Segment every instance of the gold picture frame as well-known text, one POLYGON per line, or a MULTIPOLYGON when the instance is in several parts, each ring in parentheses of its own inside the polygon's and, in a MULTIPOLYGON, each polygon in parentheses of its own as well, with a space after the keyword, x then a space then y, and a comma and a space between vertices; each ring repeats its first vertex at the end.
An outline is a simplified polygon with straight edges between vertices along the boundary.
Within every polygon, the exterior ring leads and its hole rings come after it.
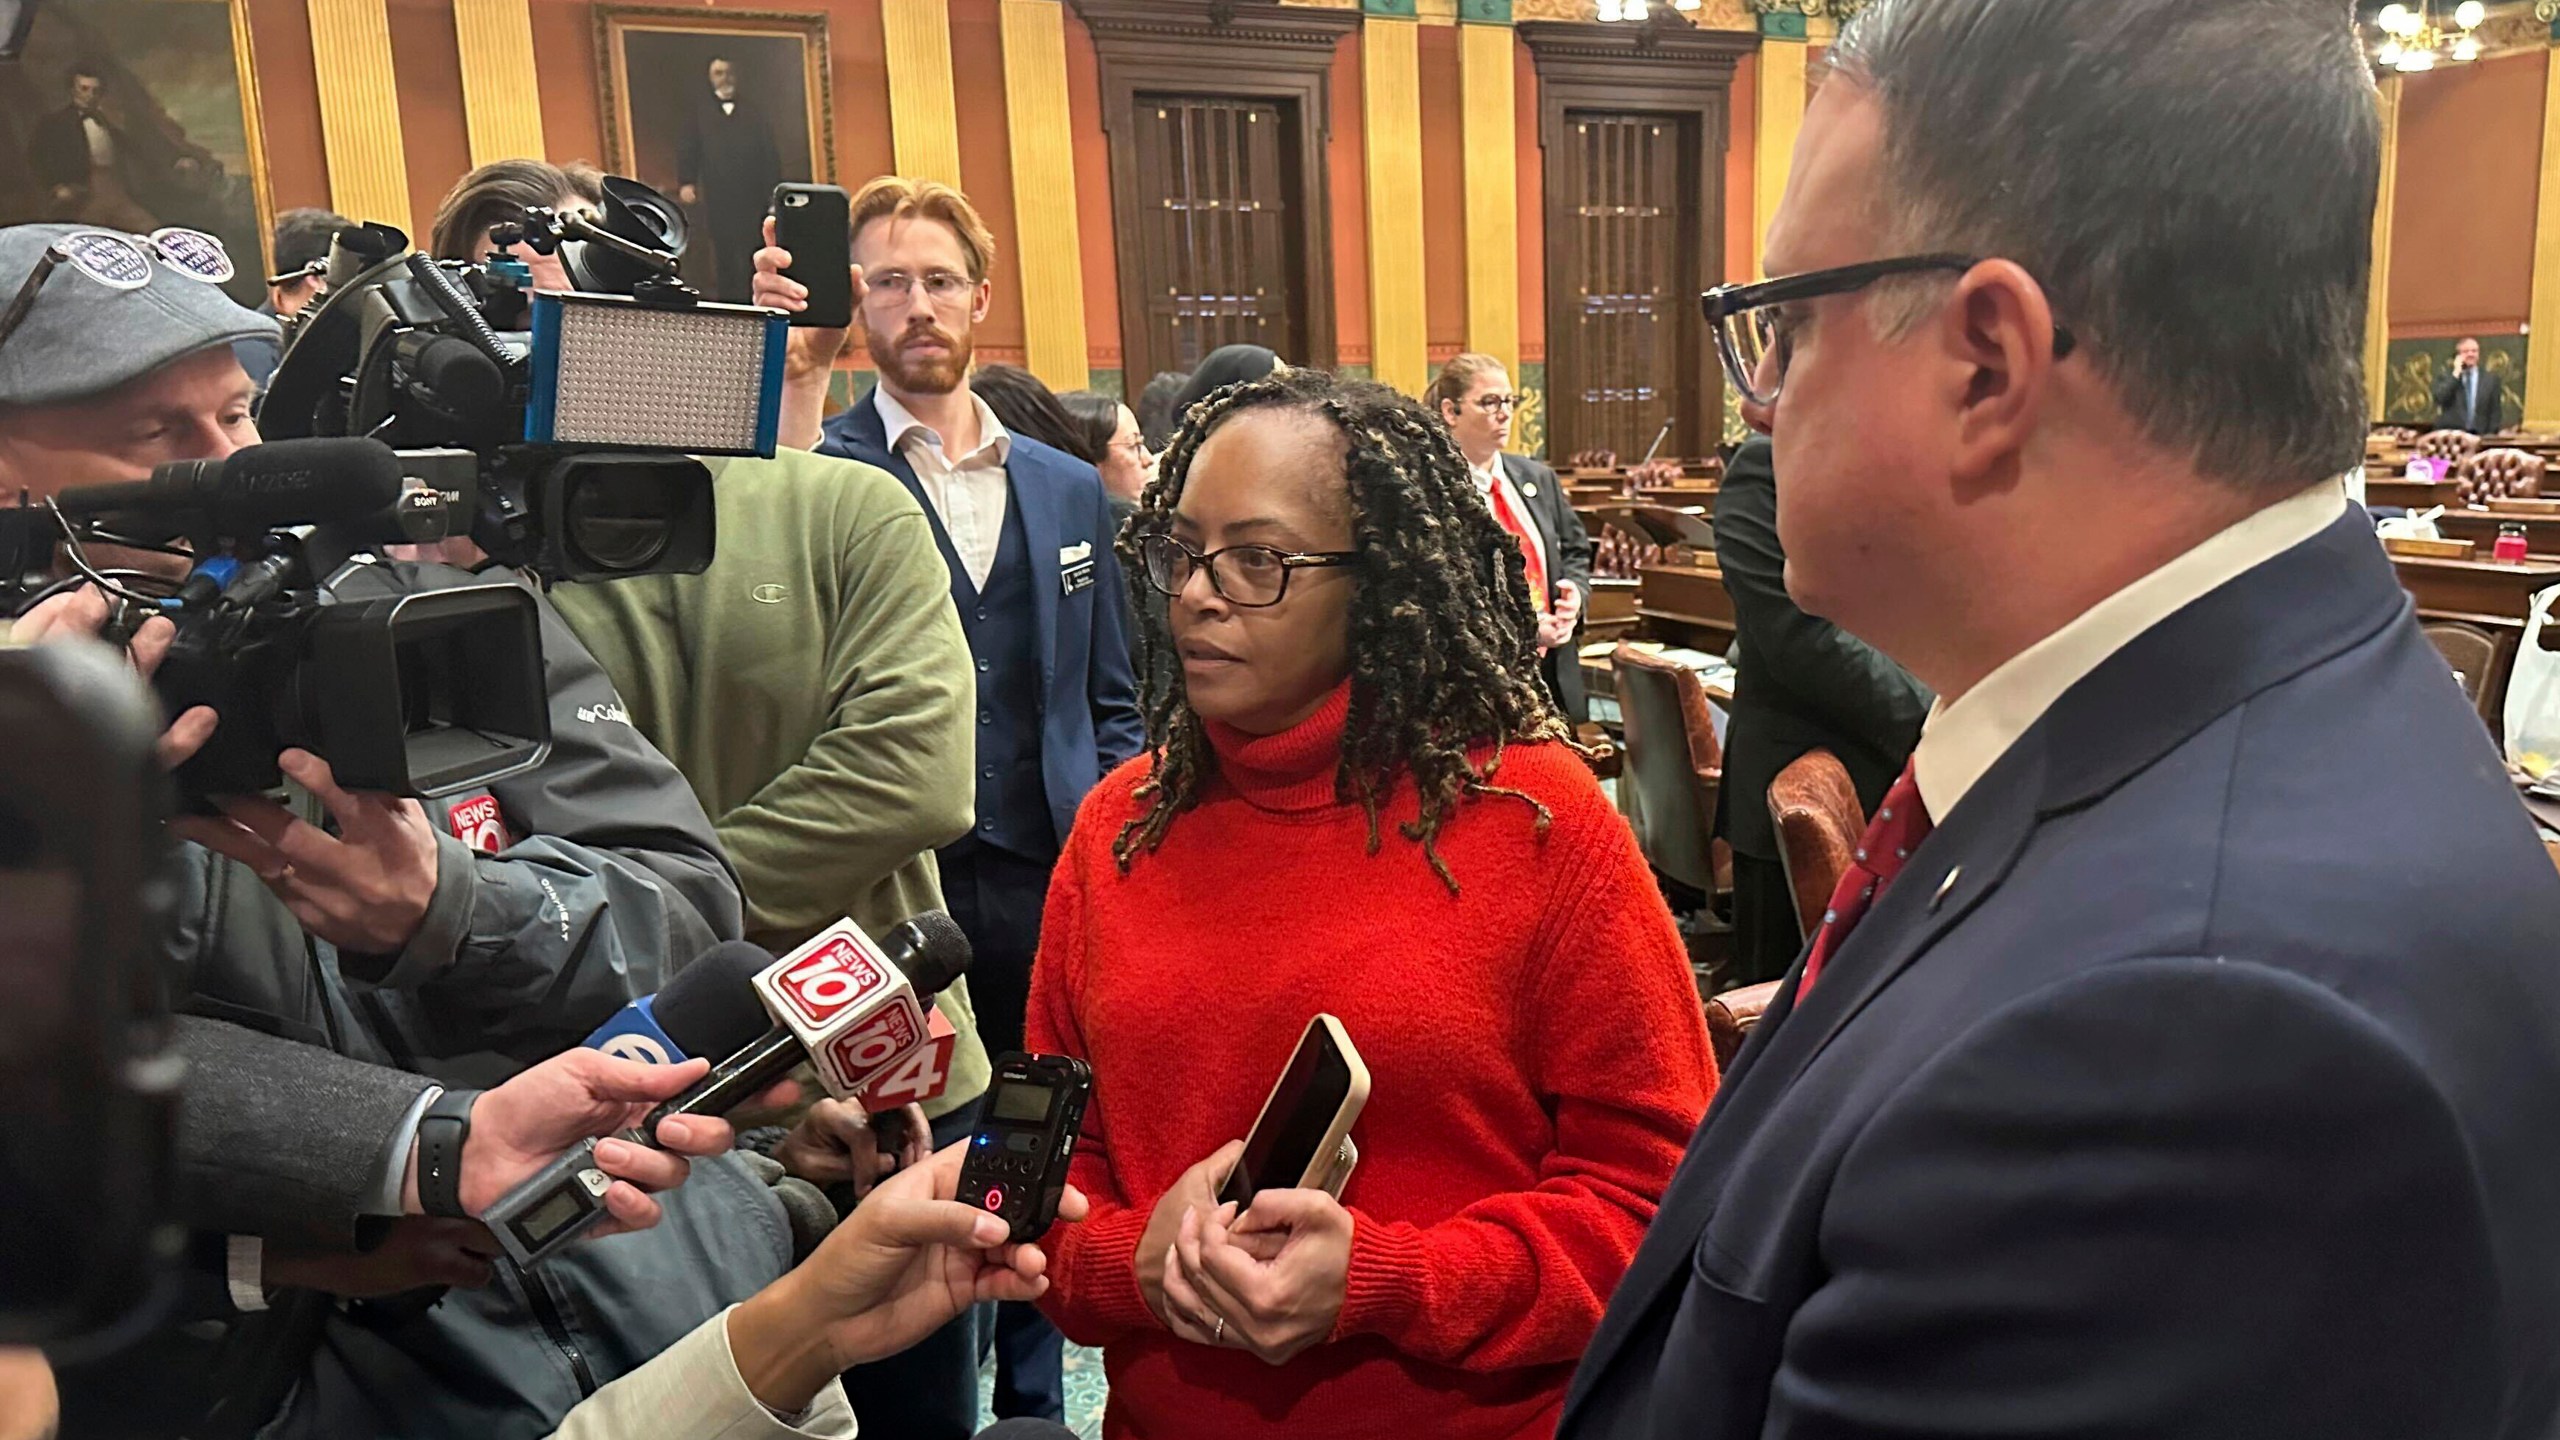
POLYGON ((687 216, 684 278, 711 299, 744 303, 752 294, 752 257, 777 184, 833 180, 833 119, 827 15, 816 13, 599 4, 595 9, 599 81, 609 168, 666 194, 687 216), (730 82, 725 98, 714 91, 715 74, 730 82))
POLYGON ((829 21, 826 13, 773 10, 710 10, 686 7, 613 4, 597 4, 594 16, 600 102, 605 121, 608 170, 631 175, 637 158, 628 36, 643 33, 713 37, 771 38, 792 36, 802 41, 802 69, 806 125, 810 143, 810 178, 832 183, 835 172, 829 21))
POLYGON ((179 225, 215 233, 233 254, 237 277, 226 289, 247 306, 264 301, 275 213, 248 0, 86 0, 43 6, 33 21, 20 59, 0 71, 0 110, 11 112, 19 144, 0 158, 0 224, 65 221, 129 230, 179 225), (107 171, 78 142, 78 72, 97 70, 93 112, 118 138, 115 167, 107 171))

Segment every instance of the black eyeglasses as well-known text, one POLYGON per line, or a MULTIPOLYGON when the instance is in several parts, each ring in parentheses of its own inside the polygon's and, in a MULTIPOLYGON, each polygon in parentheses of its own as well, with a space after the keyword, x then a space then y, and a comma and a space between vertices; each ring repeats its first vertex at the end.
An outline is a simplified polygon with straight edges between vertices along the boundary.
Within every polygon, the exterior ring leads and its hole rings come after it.
POLYGON ((1206 567, 1214 590, 1229 603, 1245 609, 1272 606, 1284 599, 1290 574, 1297 569, 1347 567, 1360 559, 1357 552, 1290 552, 1263 545, 1237 545, 1204 554, 1167 533, 1153 533, 1138 539, 1138 554, 1149 585, 1169 598, 1178 596, 1195 570, 1206 567))
MULTIPOLYGON (((1715 335, 1718 353, 1729 380, 1747 402, 1767 407, 1778 399, 1792 354, 1793 326, 1779 307, 1824 296, 1852 293, 1894 276, 1935 271, 1967 272, 1981 259, 1957 253, 1935 253, 1885 259, 1711 289, 1701 295, 1702 312, 1715 335)), ((2056 359, 2067 358, 2077 343, 2068 328, 2056 323, 2053 350, 2056 359)))
POLYGON ((1515 409, 1523 402, 1523 397, 1515 394, 1488 393, 1466 401, 1456 402, 1464 406, 1471 406, 1489 414, 1515 409))

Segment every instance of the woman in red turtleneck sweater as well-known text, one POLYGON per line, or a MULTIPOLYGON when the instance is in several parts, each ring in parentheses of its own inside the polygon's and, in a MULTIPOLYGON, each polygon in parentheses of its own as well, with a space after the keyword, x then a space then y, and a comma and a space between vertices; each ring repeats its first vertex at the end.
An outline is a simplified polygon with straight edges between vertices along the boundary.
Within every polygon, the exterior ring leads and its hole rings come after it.
POLYGON ((1052 1233, 1048 1312, 1069 1337, 1104 1348, 1112 1387, 1105 1434, 1130 1440, 1390 1437, 1394 1440, 1506 1440, 1552 1433, 1567 1382, 1709 1099, 1716 1075, 1682 947, 1642 859, 1544 700, 1520 551, 1487 511, 1445 429, 1384 387, 1291 371, 1225 392, 1193 413, 1122 542, 1133 567, 1171 600, 1144 643, 1179 653, 1170 691, 1147 697, 1154 752, 1108 777, 1086 802, 1053 877, 1027 1025, 1030 1047, 1086 1057, 1097 1078, 1072 1179, 1093 1201, 1089 1220, 1052 1233), (1213 1194, 1303 1027, 1317 1010, 1340 1016, 1372 1073, 1373 1093, 1354 1132, 1363 1158, 1339 1203, 1315 1190, 1265 1191, 1242 1216, 1217 1208, 1213 1194))

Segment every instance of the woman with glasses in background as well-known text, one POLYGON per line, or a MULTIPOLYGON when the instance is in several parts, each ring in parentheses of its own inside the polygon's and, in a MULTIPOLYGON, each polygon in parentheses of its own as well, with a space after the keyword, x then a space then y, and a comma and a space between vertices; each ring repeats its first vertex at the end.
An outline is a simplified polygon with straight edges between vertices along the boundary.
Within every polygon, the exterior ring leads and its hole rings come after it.
POLYGON ((1506 451, 1520 401, 1500 360, 1486 354, 1464 353, 1447 362, 1425 394, 1425 403, 1443 419, 1464 458, 1475 486, 1499 524, 1518 542, 1525 560, 1544 680, 1560 711, 1575 725, 1589 718, 1576 639, 1591 585, 1593 543, 1554 472, 1541 461, 1506 451))
POLYGON ((1496 523, 1447 431, 1417 404, 1379 385, 1294 370, 1228 389, 1189 415, 1120 543, 1131 570, 1170 604, 1142 627, 1143 650, 1177 657, 1145 697, 1151 750, 1091 792, 1052 878, 1026 1033, 1029 1047, 1086 1058, 1096 1082, 1071 1177, 1095 1206, 1086 1224, 1053 1233, 1049 1312, 1069 1337, 1104 1348, 1115 1438, 1385 1435, 1491 1440, 1552 1434, 1571 1370, 1636 1247, 1715 1082, 1684 949, 1630 835, 1574 749, 1536 674, 1537 634, 1520 545, 1496 523), (1312 1188, 1263 1190, 1241 1214, 1214 1198, 1269 1090, 1316 1012, 1338 1016, 1366 1063, 1373 1089, 1353 1134, 1362 1158, 1338 1200, 1312 1188))

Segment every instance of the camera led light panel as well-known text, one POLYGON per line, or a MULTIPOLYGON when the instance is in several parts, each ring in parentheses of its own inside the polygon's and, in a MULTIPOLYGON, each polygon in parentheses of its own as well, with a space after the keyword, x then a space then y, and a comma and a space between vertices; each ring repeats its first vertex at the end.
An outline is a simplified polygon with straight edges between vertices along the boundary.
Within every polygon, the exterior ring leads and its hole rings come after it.
POLYGON ((533 387, 526 414, 526 439, 529 443, 597 446, 704 454, 773 454, 777 436, 786 322, 782 314, 753 307, 709 304, 678 308, 651 306, 613 295, 538 294, 533 309, 533 387))

